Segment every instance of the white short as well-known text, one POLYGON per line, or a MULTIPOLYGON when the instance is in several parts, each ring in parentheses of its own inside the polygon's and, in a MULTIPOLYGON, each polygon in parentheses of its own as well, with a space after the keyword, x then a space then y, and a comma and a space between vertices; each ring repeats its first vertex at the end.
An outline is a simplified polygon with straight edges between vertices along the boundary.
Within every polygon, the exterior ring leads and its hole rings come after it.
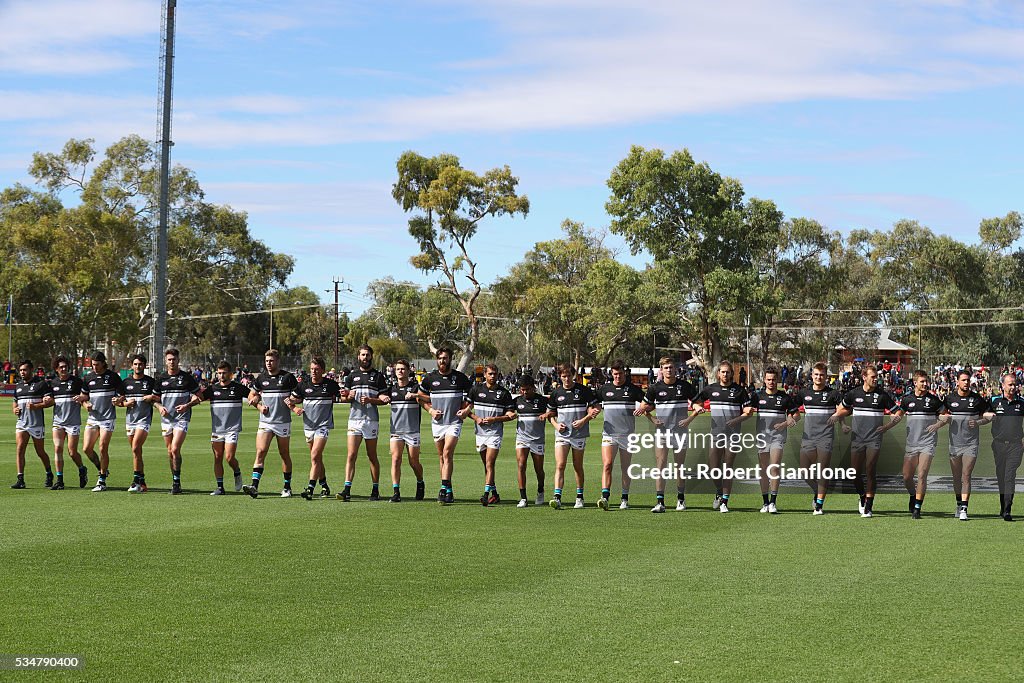
POLYGON ((280 438, 289 438, 291 433, 291 424, 266 424, 260 423, 258 427, 257 433, 269 432, 280 438))
POLYGON ((58 431, 62 431, 68 436, 78 436, 80 433, 81 425, 53 425, 52 428, 54 432, 58 431))
POLYGON ((586 437, 578 438, 571 438, 562 436, 556 434, 555 441, 556 447, 560 445, 569 445, 574 450, 584 450, 586 442, 586 437))
POLYGON ((321 427, 314 430, 304 429, 304 436, 307 443, 311 443, 316 439, 320 439, 325 440, 329 438, 330 428, 326 427, 321 427))
POLYGON ((379 430, 379 422, 375 421, 358 419, 354 420, 349 420, 347 428, 348 434, 354 436, 359 435, 365 440, 374 440, 378 438, 379 430))
POLYGON ((530 442, 516 441, 515 447, 517 450, 522 449, 527 449, 532 453, 542 456, 545 454, 545 444, 541 442, 530 442))
POLYGON ((431 425, 433 440, 438 441, 449 437, 460 438, 462 424, 458 423, 446 425, 443 425, 432 422, 431 425))
POLYGON ((476 435, 476 450, 479 451, 485 448, 490 449, 496 449, 500 450, 503 438, 503 436, 499 435, 498 436, 476 435))
POLYGON ((421 442, 420 434, 396 434, 392 433, 390 436, 390 441, 402 441, 407 445, 411 447, 419 447, 421 442))
POLYGON ((151 422, 140 422, 136 423, 126 424, 126 435, 131 436, 135 430, 140 430, 144 431, 148 433, 151 427, 151 422))
POLYGON ((617 446, 618 448, 625 449, 629 448, 628 436, 618 436, 614 435, 602 434, 602 442, 601 440, 602 447, 607 446, 617 446))
POLYGON ((39 440, 44 439, 45 427, 16 427, 16 432, 21 432, 28 433, 32 439, 39 440))
POLYGON ((240 435, 240 431, 227 431, 229 432, 217 433, 211 433, 211 443, 237 444, 240 435))
POLYGON ((904 459, 908 459, 915 456, 919 456, 927 458, 931 458, 935 455, 934 450, 930 450, 932 451, 921 449, 911 451, 905 451, 904 459))
POLYGON ((959 449, 951 449, 950 454, 950 459, 961 457, 970 457, 977 458, 979 454, 980 446, 972 446, 959 449))
POLYGON ((169 420, 165 418, 161 420, 161 428, 162 436, 167 437, 171 436, 173 431, 179 431, 184 433, 188 433, 189 424, 189 420, 185 419, 181 419, 169 420))
POLYGON ((97 420, 91 417, 87 418, 86 429, 99 429, 103 431, 113 432, 116 428, 116 420, 97 420))

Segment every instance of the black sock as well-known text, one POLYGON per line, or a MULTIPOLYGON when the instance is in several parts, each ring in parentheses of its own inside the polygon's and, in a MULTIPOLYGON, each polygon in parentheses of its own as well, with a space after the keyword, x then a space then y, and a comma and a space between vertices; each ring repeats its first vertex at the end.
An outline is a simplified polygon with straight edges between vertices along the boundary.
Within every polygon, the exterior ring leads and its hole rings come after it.
POLYGON ((237 466, 233 468, 233 474, 236 478, 237 477, 241 476, 241 472, 240 468, 237 466))
POLYGON ((855 489, 859 496, 861 500, 862 504, 865 497, 866 493, 865 485, 863 479, 860 475, 856 475, 854 479, 854 483, 855 489))
POLYGON ((762 493, 763 504, 768 506, 769 502, 770 494, 768 493, 762 493))
POLYGON ((872 496, 865 496, 865 511, 870 511, 873 509, 873 505, 874 497, 872 496))
POLYGON ((658 503, 663 504, 664 502, 665 495, 663 490, 659 491, 656 491, 656 499, 658 503))
POLYGON ((291 489, 290 483, 291 485, 292 471, 287 471, 283 473, 284 484, 283 488, 287 489, 291 489))
POLYGON ((379 482, 373 482, 372 485, 372 490, 376 492, 379 491, 379 482))
POLYGON ((265 469, 264 467, 253 467, 252 487, 258 490, 258 487, 265 469))
POLYGON ((311 491, 315 488, 317 481, 311 478, 308 482, 307 488, 311 491))
POLYGON ((327 485, 327 481, 326 477, 319 479, 319 483, 321 487, 326 487, 327 485))
POLYGON ((622 502, 628 502, 629 496, 628 492, 623 492, 621 498, 622 502))
POLYGON ((964 500, 959 503, 960 507, 965 510, 968 508, 968 500, 964 500))
POLYGON ((771 492, 769 495, 769 504, 775 504, 777 501, 777 496, 778 496, 777 492, 771 492))
POLYGON ((686 501, 685 500, 685 493, 681 491, 677 491, 677 501, 682 502, 686 501))
POLYGON ((956 499, 957 507, 959 507, 963 506, 963 502, 961 499, 961 495, 962 494, 956 493, 954 494, 956 499))
POLYGON ((133 471, 133 483, 138 483, 141 478, 141 474, 137 471, 133 471))
POLYGON ((180 469, 178 470, 172 470, 172 482, 180 484, 180 469))
POLYGON ((527 497, 527 492, 526 488, 520 488, 520 497, 525 500, 527 497))
POLYGON ((1005 494, 1000 494, 1000 515, 1004 514, 1006 505, 1006 498, 1005 494))

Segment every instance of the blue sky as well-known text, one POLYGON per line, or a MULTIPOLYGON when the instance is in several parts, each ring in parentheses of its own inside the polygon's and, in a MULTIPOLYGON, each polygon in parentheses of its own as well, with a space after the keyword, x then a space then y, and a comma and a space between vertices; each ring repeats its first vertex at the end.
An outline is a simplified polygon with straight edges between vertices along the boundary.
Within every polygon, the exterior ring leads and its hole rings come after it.
MULTIPOLYGON (((1024 173, 1024 7, 1023 3, 895 0, 857 3, 790 0, 622 3, 618 0, 454 0, 407 2, 290 2, 178 0, 173 160, 195 170, 209 200, 246 211, 254 234, 298 263, 289 284, 325 291, 340 274, 355 292, 343 296, 349 311, 363 311, 365 284, 385 274, 426 284, 431 280, 407 264, 415 249, 403 214, 390 196, 395 160, 404 151, 456 153, 474 171, 509 164, 532 203, 529 217, 486 222, 472 245, 483 278, 490 282, 538 241, 558 237, 561 220, 571 218, 598 229, 607 227, 605 179, 633 143, 670 150, 686 147, 717 171, 741 179, 749 195, 773 199, 788 216, 810 216, 837 230, 884 229, 900 218, 915 218, 936 231, 973 242, 980 219, 1017 210, 1024 173)), ((0 186, 29 181, 26 171, 33 151, 57 151, 69 137, 93 137, 100 148, 131 132, 155 138, 160 10, 159 0, 0 0, 0 186)), ((607 240, 637 266, 618 237, 607 240)))

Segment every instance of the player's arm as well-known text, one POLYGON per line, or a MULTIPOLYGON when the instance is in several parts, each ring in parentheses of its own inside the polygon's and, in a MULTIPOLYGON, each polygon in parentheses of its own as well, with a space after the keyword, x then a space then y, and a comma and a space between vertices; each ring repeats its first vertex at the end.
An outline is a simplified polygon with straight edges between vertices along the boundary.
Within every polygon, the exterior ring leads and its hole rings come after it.
POLYGON ((89 398, 88 392, 83 388, 82 393, 78 396, 78 401, 82 407, 86 408, 86 410, 92 410, 92 404, 89 398))
POLYGON ((841 421, 847 416, 852 415, 852 409, 847 407, 841 403, 836 408, 832 416, 829 417, 828 422, 829 425, 833 425, 841 421))
POLYGON ((925 431, 928 433, 934 433, 948 425, 951 420, 951 415, 947 412, 937 415, 936 422, 928 426, 925 431))
POLYGON ((438 419, 441 415, 441 411, 434 408, 429 395, 421 389, 417 395, 417 399, 423 409, 427 411, 431 415, 432 419, 438 419))
POLYGON ((902 408, 898 408, 892 413, 890 421, 879 428, 877 433, 881 435, 895 427, 903 418, 906 413, 902 408))
MULTIPOLYGON (((460 419, 464 419, 469 416, 472 410, 472 404, 469 400, 464 398, 464 399, 460 408, 456 413, 456 417, 460 419)), ((476 417, 474 414, 474 419, 476 417)))
POLYGON ((754 416, 755 412, 756 412, 753 406, 745 406, 740 415, 726 422, 726 426, 735 427, 754 416))
POLYGON ((305 412, 301 405, 303 401, 303 397, 296 388, 294 391, 285 398, 285 403, 289 410, 296 415, 301 415, 305 412))

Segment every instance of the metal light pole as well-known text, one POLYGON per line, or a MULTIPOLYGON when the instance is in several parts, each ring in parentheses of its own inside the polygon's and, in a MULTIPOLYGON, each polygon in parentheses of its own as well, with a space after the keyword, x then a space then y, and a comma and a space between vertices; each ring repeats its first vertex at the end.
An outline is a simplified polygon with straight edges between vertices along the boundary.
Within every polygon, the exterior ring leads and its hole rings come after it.
POLYGON ((150 359, 155 358, 164 346, 166 334, 167 256, 167 231, 169 207, 169 176, 171 137, 172 89, 176 0, 165 0, 163 10, 163 29, 160 80, 161 100, 158 128, 160 156, 158 224, 153 241, 152 262, 152 314, 150 346, 150 359))
POLYGON ((752 372, 750 362, 750 350, 749 346, 750 328, 750 315, 746 314, 744 317, 744 321, 746 330, 746 338, 745 342, 746 352, 746 382, 748 386, 753 382, 752 372))
POLYGON ((273 349, 273 314, 274 306, 272 301, 270 301, 269 308, 269 341, 268 349, 273 349))

